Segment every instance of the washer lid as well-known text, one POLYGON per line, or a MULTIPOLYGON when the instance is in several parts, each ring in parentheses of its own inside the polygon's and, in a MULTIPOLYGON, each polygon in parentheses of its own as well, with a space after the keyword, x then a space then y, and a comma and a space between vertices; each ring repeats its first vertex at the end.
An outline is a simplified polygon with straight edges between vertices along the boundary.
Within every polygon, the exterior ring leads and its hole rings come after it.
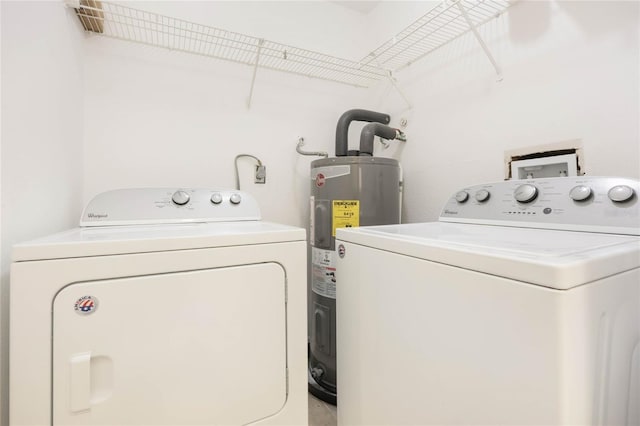
POLYGON ((261 244, 307 240, 305 229, 261 221, 247 221, 242 222, 189 223, 181 224, 114 226, 86 228, 78 228, 39 239, 15 245, 12 254, 12 261, 21 261, 68 258, 178 250, 261 244))
POLYGON ((640 267, 640 237, 579 232, 505 227, 497 226, 434 222, 424 223, 366 227, 337 230, 337 240, 353 243, 405 255, 557 289, 567 289, 614 274, 640 267))

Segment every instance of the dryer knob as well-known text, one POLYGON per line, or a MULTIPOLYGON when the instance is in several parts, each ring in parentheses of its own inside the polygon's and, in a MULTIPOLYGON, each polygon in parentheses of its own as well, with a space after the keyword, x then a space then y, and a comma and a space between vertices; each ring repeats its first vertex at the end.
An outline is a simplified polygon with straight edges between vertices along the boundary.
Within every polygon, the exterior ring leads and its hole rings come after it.
POLYGON ((216 192, 217 193, 213 193, 211 197, 211 202, 216 205, 222 203, 223 199, 222 195, 220 193, 216 192))
POLYGON ((570 198, 574 200, 579 202, 588 200, 592 196, 592 191, 590 187, 583 185, 579 185, 572 188, 569 194, 570 198))
POLYGON ((538 195, 538 191, 537 187, 531 184, 524 184, 517 187, 514 193, 514 198, 519 202, 524 203, 528 203, 536 199, 538 195))
POLYGON ((172 196, 172 200, 175 204, 180 205, 184 205, 188 203, 190 199, 190 198, 189 194, 185 191, 181 190, 177 190, 172 196))
POLYGON ((612 201, 621 203, 628 201, 632 198, 634 194, 634 190, 630 187, 626 185, 618 185, 611 188, 608 192, 608 196, 612 201))
POLYGON ((455 198, 458 203, 463 203, 467 201, 469 197, 469 194, 465 191, 460 191, 455 194, 455 198))
POLYGON ((232 204, 236 204, 236 205, 240 203, 242 199, 239 193, 233 193, 230 197, 230 201, 232 204))
POLYGON ((490 193, 488 190, 484 189, 479 189, 475 194, 475 199, 479 202, 483 202, 487 201, 490 197, 490 193))

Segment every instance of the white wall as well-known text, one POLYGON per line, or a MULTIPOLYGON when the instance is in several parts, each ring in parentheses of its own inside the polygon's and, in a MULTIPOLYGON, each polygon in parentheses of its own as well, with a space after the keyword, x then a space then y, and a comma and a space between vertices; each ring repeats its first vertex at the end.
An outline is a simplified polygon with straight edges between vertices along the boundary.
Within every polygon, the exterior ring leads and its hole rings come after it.
MULTIPOLYGON (((253 161, 248 159, 240 159, 241 188, 255 195, 260 203, 264 220, 305 226, 309 182, 309 163, 314 158, 300 157, 295 150, 298 136, 305 137, 305 149, 334 151, 335 126, 341 113, 348 109, 360 106, 368 93, 363 89, 260 69, 257 74, 251 109, 246 106, 253 70, 247 66, 96 37, 85 43, 85 172, 84 195, 86 201, 99 192, 115 188, 151 186, 229 188, 234 186, 234 156, 243 153, 256 155, 267 166, 267 184, 253 184, 253 161)), ((326 2, 234 2, 185 3, 144 4, 144 8, 199 22, 332 53, 345 40, 351 40, 353 31, 363 17, 351 11, 326 2), (342 24, 327 32, 329 20, 342 24)))
POLYGON ((8 425, 8 277, 11 246, 15 243, 69 228, 77 223, 81 207, 83 102, 82 93, 82 35, 76 17, 58 2, 17 2, 1 1, 1 12, 2 94, 1 165, 1 253, 1 279, 0 374, 1 424, 8 425))
MULTIPOLYGON (((307 149, 333 151, 336 121, 347 108, 368 107, 391 113, 395 123, 406 116, 408 142, 380 153, 401 159, 405 173, 405 221, 435 220, 443 201, 460 186, 503 178, 503 151, 568 139, 580 139, 584 145, 587 174, 640 176, 638 2, 517 2, 507 14, 480 29, 503 69, 504 81, 496 84, 494 72, 471 35, 463 37, 397 75, 398 82, 414 104, 410 110, 386 83, 370 91, 259 69, 251 109, 245 107, 253 71, 249 67, 95 37, 83 41, 76 18, 58 2, 18 3, 2 1, 2 57, 1 246, 2 253, 1 332, 2 416, 6 422, 7 267, 11 244, 75 225, 83 204, 96 193, 113 188, 139 186, 233 187, 233 158, 242 152, 259 156, 267 166, 267 185, 252 184, 252 162, 241 160, 242 188, 257 196, 267 220, 299 225, 306 224, 309 161, 294 151, 298 136, 305 136, 307 149)), ((141 2, 138 7, 352 59, 360 58, 433 6, 433 2, 383 2, 368 15, 361 15, 328 2, 141 2)))
MULTIPOLYGON (((405 221, 434 220, 447 197, 461 186, 504 178, 503 155, 506 150, 573 139, 580 140, 584 148, 585 169, 588 174, 640 176, 638 118, 638 2, 556 1, 520 1, 510 8, 509 12, 479 29, 503 70, 504 80, 497 84, 494 70, 470 33, 396 74, 400 87, 407 93, 413 106, 410 110, 387 83, 367 91, 259 69, 251 110, 243 105, 249 92, 252 69, 242 66, 94 37, 86 43, 85 201, 98 192, 116 187, 149 185, 226 187, 233 186, 233 157, 241 152, 257 155, 268 165, 267 185, 251 184, 252 162, 241 160, 242 187, 258 196, 266 219, 302 226, 306 221, 307 176, 309 159, 299 157, 294 151, 297 136, 305 136, 308 146, 333 152, 335 122, 341 113, 353 107, 367 107, 391 113, 396 126, 401 116, 410 119, 406 132, 410 141, 378 154, 400 158, 405 172, 405 221)), ((432 2, 383 2, 366 16, 326 2, 142 2, 141 8, 357 60, 438 3, 432 2), (337 23, 328 31, 328 20, 337 23)), ((352 145, 358 141, 356 124, 352 132, 352 145)))
MULTIPOLYGON (((409 139, 399 155, 405 170, 405 222, 436 220, 442 206, 451 193, 466 185, 504 179, 503 155, 506 150, 574 139, 581 140, 584 148, 585 170, 588 175, 617 175, 640 178, 639 90, 640 68, 638 29, 640 19, 638 2, 592 1, 520 1, 511 7, 508 13, 482 27, 480 31, 503 70, 504 80, 498 84, 492 67, 471 34, 464 36, 397 74, 398 84, 408 95, 414 108, 409 109, 387 84, 372 90, 372 99, 377 108, 391 113, 396 119, 403 115, 410 121, 406 131, 409 139)), ((374 27, 381 28, 382 22, 403 14, 403 10, 415 10, 415 3, 383 3, 370 14, 374 27)))

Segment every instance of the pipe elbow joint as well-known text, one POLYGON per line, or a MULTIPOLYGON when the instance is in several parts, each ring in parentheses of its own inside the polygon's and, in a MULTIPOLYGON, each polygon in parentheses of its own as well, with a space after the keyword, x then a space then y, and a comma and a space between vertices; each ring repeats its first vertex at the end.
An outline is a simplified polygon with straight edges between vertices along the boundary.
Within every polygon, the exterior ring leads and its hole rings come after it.
POLYGON ((364 127, 361 133, 360 144, 360 155, 367 156, 373 156, 373 144, 375 136, 379 136, 385 139, 394 140, 403 132, 380 123, 371 123, 364 126, 364 127))
POLYGON ((342 114, 338 121, 336 129, 336 136, 335 153, 336 157, 348 155, 348 130, 349 126, 352 121, 362 121, 386 124, 390 123, 390 115, 369 110, 359 109, 351 109, 342 114))

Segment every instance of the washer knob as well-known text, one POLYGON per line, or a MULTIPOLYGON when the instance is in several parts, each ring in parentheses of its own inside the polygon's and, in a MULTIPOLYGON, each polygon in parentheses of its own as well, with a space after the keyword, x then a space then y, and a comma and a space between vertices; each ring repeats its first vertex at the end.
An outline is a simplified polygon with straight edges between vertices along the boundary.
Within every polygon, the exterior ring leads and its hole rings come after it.
POLYGON ((175 204, 180 205, 184 205, 188 203, 190 199, 190 198, 189 194, 185 191, 181 190, 177 190, 172 196, 172 200, 175 204))
POLYGON ((218 192, 214 193, 213 193, 211 197, 211 202, 216 205, 222 203, 223 199, 222 195, 218 192))
POLYGON ((618 185, 611 188, 608 192, 608 196, 612 201, 616 202, 620 202, 620 203, 628 201, 632 198, 634 194, 634 190, 630 187, 626 185, 618 185))
POLYGON ((475 199, 479 202, 483 202, 487 201, 490 197, 490 193, 488 190, 484 189, 479 189, 475 194, 475 199))
POLYGON ((241 198, 240 194, 236 193, 233 193, 230 197, 230 201, 232 204, 236 204, 236 205, 240 203, 242 198, 241 198))
POLYGON ((569 194, 570 198, 574 200, 579 202, 588 200, 592 196, 592 191, 590 187, 583 185, 579 185, 572 188, 569 194))
POLYGON ((536 199, 538 195, 538 191, 537 187, 531 184, 525 184, 518 186, 514 192, 514 198, 519 202, 524 203, 528 203, 536 199))
POLYGON ((469 197, 469 194, 465 191, 460 191, 455 194, 455 198, 458 203, 463 203, 467 201, 469 197))

